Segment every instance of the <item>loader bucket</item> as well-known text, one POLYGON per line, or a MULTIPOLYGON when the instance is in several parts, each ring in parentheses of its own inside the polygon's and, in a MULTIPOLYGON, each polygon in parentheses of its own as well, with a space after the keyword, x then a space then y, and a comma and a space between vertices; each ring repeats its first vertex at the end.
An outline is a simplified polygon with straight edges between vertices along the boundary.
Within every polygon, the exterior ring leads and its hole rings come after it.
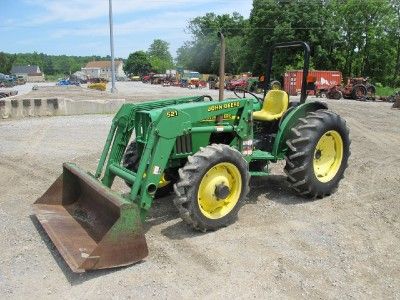
POLYGON ((63 167, 63 173, 34 204, 34 212, 37 218, 60 253, 73 272, 83 272, 87 270, 101 269, 128 265, 140 261, 148 255, 148 250, 137 205, 125 199, 119 194, 104 186, 96 179, 73 164, 65 163, 63 167))

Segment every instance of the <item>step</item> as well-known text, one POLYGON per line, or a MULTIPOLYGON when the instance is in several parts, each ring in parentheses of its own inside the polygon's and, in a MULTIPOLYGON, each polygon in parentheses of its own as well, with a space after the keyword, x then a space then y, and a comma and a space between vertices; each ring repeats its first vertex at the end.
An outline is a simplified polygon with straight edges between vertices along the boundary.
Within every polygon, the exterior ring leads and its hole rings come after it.
POLYGON ((252 160, 275 160, 276 158, 269 152, 258 150, 254 150, 252 156, 252 160))
POLYGON ((250 171, 250 175, 253 176, 258 177, 271 175, 267 172, 259 171, 250 171))

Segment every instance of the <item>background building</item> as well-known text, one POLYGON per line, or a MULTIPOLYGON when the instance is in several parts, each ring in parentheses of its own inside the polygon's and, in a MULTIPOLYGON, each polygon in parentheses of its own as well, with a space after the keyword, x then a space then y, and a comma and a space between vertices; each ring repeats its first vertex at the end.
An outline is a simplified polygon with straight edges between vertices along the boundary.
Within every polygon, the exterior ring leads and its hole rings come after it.
MULTIPOLYGON (((85 67, 80 70, 90 79, 93 78, 98 78, 105 79, 109 81, 111 80, 111 61, 92 61, 87 63, 85 67)), ((123 61, 117 60, 115 62, 115 67, 116 79, 119 80, 125 80, 126 76, 123 70, 123 61)))
POLYGON ((40 70, 39 66, 35 65, 14 65, 16 66, 12 66, 11 73, 11 74, 16 76, 17 78, 21 78, 21 77, 28 82, 44 82, 45 80, 44 74, 40 70))

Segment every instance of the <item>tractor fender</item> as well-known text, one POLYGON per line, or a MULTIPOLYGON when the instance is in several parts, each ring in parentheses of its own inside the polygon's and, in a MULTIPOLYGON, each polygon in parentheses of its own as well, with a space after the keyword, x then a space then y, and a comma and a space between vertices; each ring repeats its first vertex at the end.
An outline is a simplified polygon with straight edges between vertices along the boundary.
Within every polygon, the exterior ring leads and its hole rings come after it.
POLYGON ((286 141, 292 127, 296 125, 299 118, 305 117, 309 113, 321 109, 328 109, 327 103, 316 101, 314 102, 309 102, 292 107, 284 114, 280 122, 279 127, 274 143, 273 147, 272 154, 279 159, 283 158, 285 152, 287 148, 286 141))

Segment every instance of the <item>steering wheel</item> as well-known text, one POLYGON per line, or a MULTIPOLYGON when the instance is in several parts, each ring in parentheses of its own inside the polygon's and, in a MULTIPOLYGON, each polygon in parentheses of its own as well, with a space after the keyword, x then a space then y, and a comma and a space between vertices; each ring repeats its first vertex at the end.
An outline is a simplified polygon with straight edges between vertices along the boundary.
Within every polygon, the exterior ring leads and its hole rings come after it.
POLYGON ((202 95, 203 98, 207 98, 210 100, 208 101, 213 101, 213 98, 209 95, 202 95))
POLYGON ((195 98, 194 102, 198 102, 203 100, 204 102, 204 98, 208 98, 210 102, 211 101, 215 101, 214 100, 210 95, 201 95, 203 96, 199 96, 196 100, 195 98))
POLYGON ((255 93, 247 91, 248 90, 241 89, 235 88, 237 89, 233 89, 235 90, 233 91, 235 95, 239 98, 245 98, 246 93, 247 93, 254 97, 258 102, 262 104, 263 102, 262 98, 258 97, 255 93), (243 97, 240 96, 236 93, 239 92, 243 92, 243 97))

